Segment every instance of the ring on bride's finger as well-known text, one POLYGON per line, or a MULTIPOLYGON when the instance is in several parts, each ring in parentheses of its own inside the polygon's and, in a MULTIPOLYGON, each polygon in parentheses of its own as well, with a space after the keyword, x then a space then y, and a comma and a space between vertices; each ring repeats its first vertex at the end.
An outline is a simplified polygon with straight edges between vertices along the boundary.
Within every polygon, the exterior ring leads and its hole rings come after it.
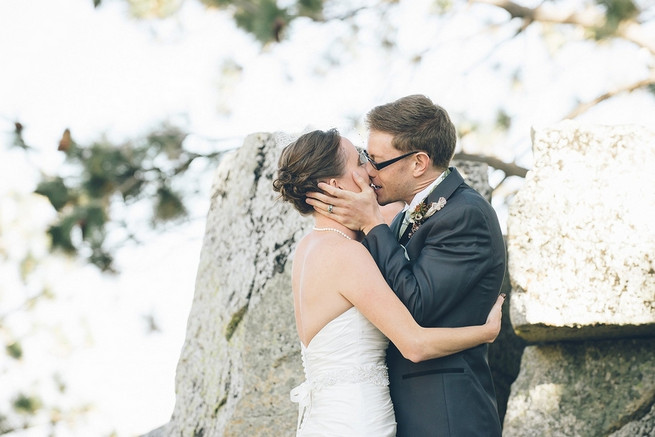
POLYGON ((328 205, 327 211, 330 213, 333 213, 333 205, 329 204, 331 205, 328 205))

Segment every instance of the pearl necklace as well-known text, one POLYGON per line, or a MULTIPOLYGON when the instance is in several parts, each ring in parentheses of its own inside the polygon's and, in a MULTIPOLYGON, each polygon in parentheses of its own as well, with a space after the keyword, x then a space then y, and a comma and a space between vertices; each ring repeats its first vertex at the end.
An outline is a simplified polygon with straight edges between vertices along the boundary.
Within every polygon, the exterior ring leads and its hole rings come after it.
POLYGON ((311 229, 318 231, 332 231, 337 233, 349 240, 352 240, 352 238, 345 233, 337 229, 333 228, 328 228, 330 227, 324 228, 319 228, 315 226, 311 229))

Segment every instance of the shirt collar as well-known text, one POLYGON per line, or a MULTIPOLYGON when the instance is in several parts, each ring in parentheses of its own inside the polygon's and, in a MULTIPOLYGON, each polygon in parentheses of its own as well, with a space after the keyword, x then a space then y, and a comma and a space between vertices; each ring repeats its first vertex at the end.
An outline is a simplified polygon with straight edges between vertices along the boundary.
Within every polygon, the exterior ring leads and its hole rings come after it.
POLYGON ((447 169, 438 177, 427 187, 415 195, 413 199, 410 204, 406 204, 402 212, 404 212, 411 208, 415 208, 419 203, 423 202, 434 189, 447 177, 450 172, 450 169, 447 169))

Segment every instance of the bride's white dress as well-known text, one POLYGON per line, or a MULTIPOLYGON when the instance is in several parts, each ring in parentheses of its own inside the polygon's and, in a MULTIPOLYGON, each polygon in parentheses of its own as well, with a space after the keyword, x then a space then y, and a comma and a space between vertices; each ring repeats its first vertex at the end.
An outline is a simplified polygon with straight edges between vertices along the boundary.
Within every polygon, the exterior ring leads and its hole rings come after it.
POLYGON ((360 436, 393 437, 396 433, 396 424, 388 387, 388 377, 385 361, 385 353, 389 340, 353 306, 331 321, 316 334, 307 347, 301 344, 302 357, 306 381, 291 391, 291 400, 299 403, 299 414, 297 436, 337 436, 341 437, 360 436))

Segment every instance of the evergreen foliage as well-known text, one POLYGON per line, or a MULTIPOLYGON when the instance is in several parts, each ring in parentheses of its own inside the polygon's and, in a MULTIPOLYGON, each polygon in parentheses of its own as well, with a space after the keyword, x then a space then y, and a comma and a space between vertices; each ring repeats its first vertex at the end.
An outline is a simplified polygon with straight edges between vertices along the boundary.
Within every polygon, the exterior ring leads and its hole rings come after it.
MULTIPOLYGON (((195 159, 204 159, 215 164, 223 152, 201 154, 190 151, 186 145, 187 131, 168 124, 164 124, 145 136, 116 144, 103 137, 86 145, 77 143, 69 130, 64 130, 58 149, 65 156, 65 161, 56 174, 43 175, 34 192, 47 198, 56 214, 47 231, 53 251, 82 259, 104 272, 115 272, 114 256, 117 245, 115 232, 132 239, 134 230, 115 212, 146 204, 150 212, 149 224, 155 227, 181 220, 187 215, 187 193, 179 182, 186 175, 195 159)), ((507 11, 507 25, 515 28, 514 37, 519 37, 527 27, 539 22, 548 23, 548 31, 557 32, 560 26, 579 28, 586 39, 602 44, 611 39, 620 39, 638 45, 651 57, 646 69, 651 73, 646 79, 612 90, 588 102, 580 102, 580 108, 563 118, 572 118, 595 104, 625 92, 644 89, 655 97, 655 75, 654 71, 655 41, 642 37, 641 29, 655 18, 653 2, 649 0, 579 0, 569 15, 560 14, 573 2, 528 2, 532 7, 523 7, 518 0, 469 0, 469 4, 482 3, 507 11)), ((350 22, 356 34, 358 24, 351 19, 364 11, 379 10, 381 19, 389 20, 389 29, 393 30, 393 7, 399 0, 354 3, 319 0, 185 0, 200 2, 209 8, 220 8, 231 13, 237 26, 264 46, 281 42, 290 36, 288 30, 297 19, 311 20, 318 25, 332 20, 350 22)), ((16 430, 16 422, 8 416, 20 416, 23 428, 29 426, 31 418, 45 410, 51 413, 53 425, 66 414, 36 396, 22 392, 13 396, 7 411, 0 412, 0 434, 16 430)), ((165 18, 174 15, 184 0, 124 0, 136 18, 165 18)), ((18 363, 28 359, 28 345, 3 326, 5 353, 8 362, 18 363)), ((25 127, 16 119, 11 134, 9 145, 28 154, 34 150, 24 139, 25 127)), ((526 170, 492 157, 468 157, 484 161, 510 175, 524 176, 526 170)), ((47 286, 27 297, 25 305, 19 310, 29 310, 40 300, 53 298, 47 286)), ((501 108, 496 111, 495 122, 499 130, 508 130, 512 125, 512 114, 501 108)), ((435 0, 434 14, 449 14, 458 3, 454 0, 435 0)), ((19 277, 24 281, 34 269, 35 259, 28 253, 21 264, 19 277)), ((380 49, 387 50, 394 47, 393 31, 379 38, 380 49)), ((458 129, 462 137, 479 128, 472 119, 469 128, 458 129)), ((96 9, 110 2, 100 0, 90 0, 96 9)), ((62 393, 66 386, 62 381, 55 381, 62 393)), ((421 63, 422 53, 413 58, 417 65, 421 63)), ((0 312, 0 324, 7 315, 7 311, 0 312)), ((333 58, 329 62, 342 62, 333 58)))
POLYGON ((192 161, 201 157, 217 157, 219 153, 204 156, 184 149, 185 133, 178 127, 165 125, 142 138, 120 144, 113 144, 106 140, 99 140, 85 147, 73 141, 67 129, 58 148, 66 154, 65 169, 61 174, 44 178, 37 186, 36 193, 46 196, 57 213, 57 219, 48 230, 53 250, 73 255, 85 254, 87 261, 104 271, 113 271, 113 248, 107 246, 108 225, 112 220, 112 204, 119 202, 129 205, 141 200, 152 202, 151 222, 155 225, 183 218, 187 212, 181 192, 174 188, 174 180, 187 171, 192 161))

